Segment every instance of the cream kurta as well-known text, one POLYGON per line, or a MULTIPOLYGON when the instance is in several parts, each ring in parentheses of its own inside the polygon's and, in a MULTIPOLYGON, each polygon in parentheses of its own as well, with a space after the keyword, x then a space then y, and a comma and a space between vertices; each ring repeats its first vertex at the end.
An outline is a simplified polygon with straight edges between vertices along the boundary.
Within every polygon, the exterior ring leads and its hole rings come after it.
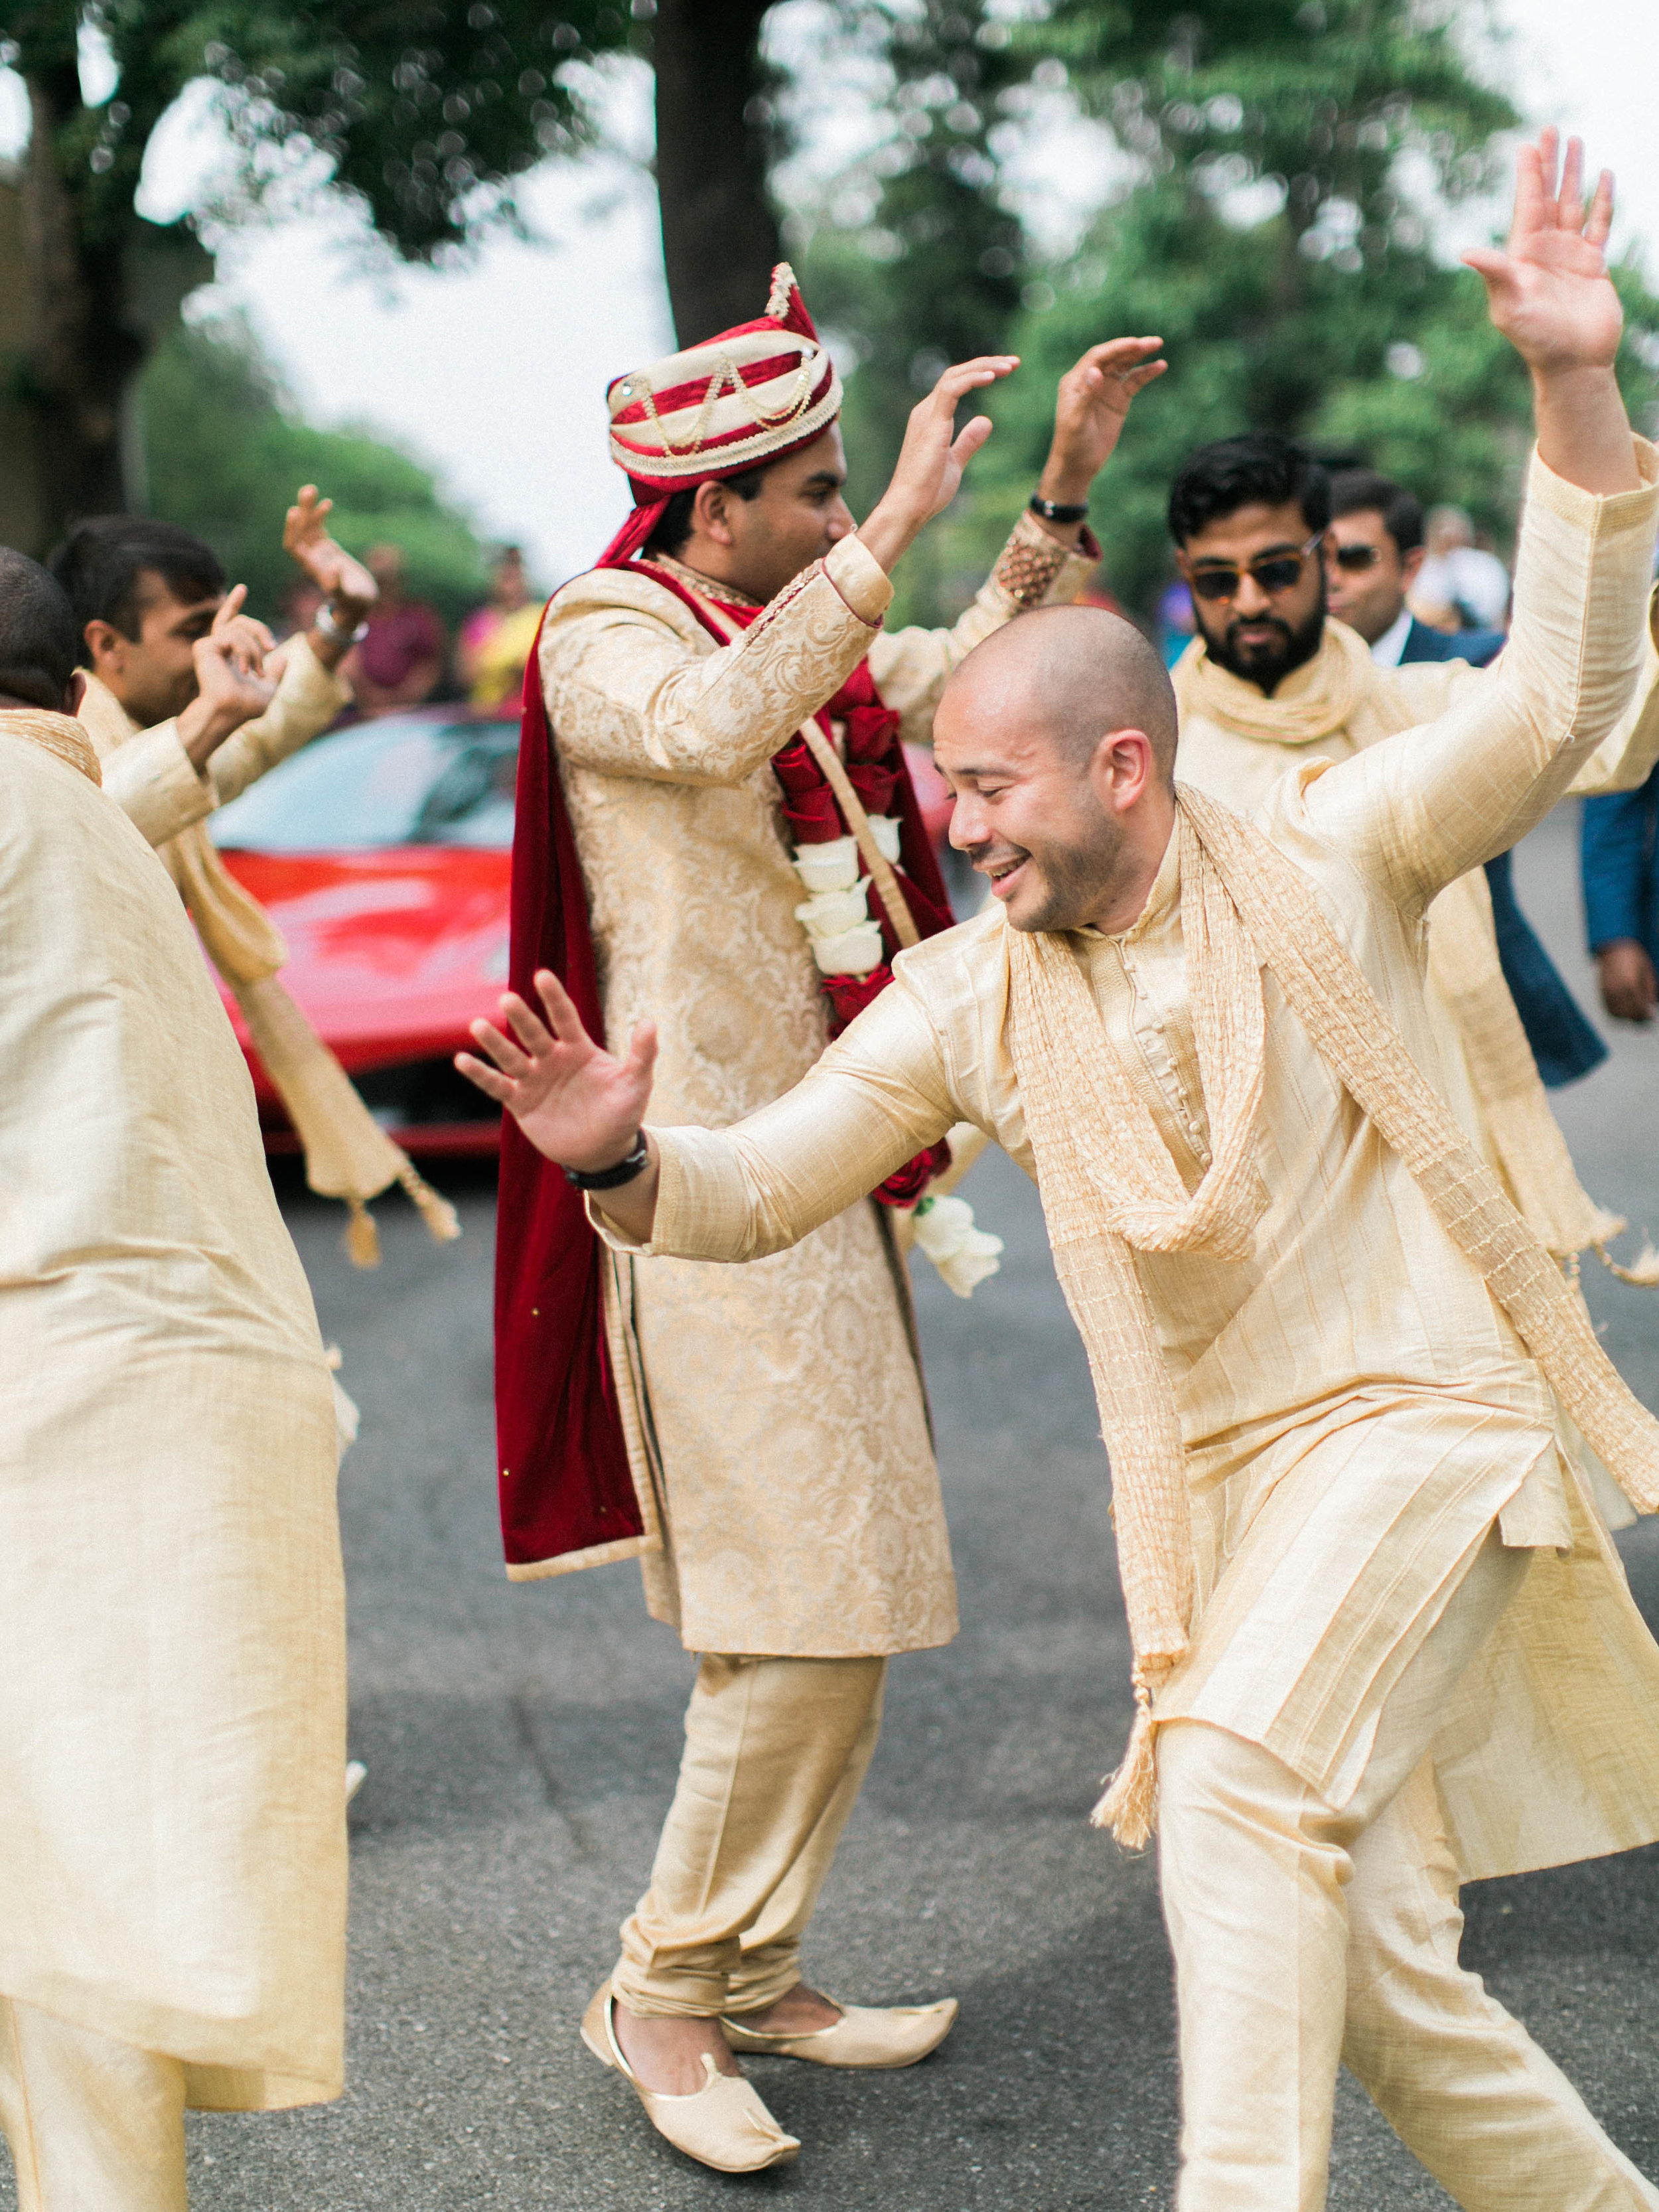
MULTIPOLYGON (((1384 1698, 1422 1643, 1494 1518, 1510 1544, 1540 1547, 1522 1593, 1445 1714, 1436 1761, 1463 1872, 1490 1875, 1631 1846, 1659 1836, 1659 1653, 1630 1599, 1618 1561, 1555 1444, 1550 1393, 1479 1273, 1442 1230, 1413 1179, 1335 1079, 1268 975, 1266 1079, 1257 1152, 1270 1200, 1248 1261, 1136 1253, 1176 1395, 1192 1482, 1200 1605, 1191 1654, 1156 1701, 1158 1717, 1197 1717, 1266 1747, 1334 1805, 1356 1785, 1384 1698)), ((1651 490, 1597 501, 1535 467, 1520 564, 1515 637, 1500 669, 1431 726, 1279 781, 1255 817, 1304 870, 1425 1073, 1439 1075, 1441 1034, 1423 994, 1422 915, 1443 884, 1525 834, 1559 797, 1626 703, 1658 502, 1651 490)), ((973 1121, 1031 1168, 1009 1042, 1003 919, 995 910, 900 957, 896 987, 863 1015, 793 1095, 727 1133, 659 1130, 664 1162, 653 1249, 739 1260, 787 1244, 957 1118, 973 1121)), ((1173 845, 1141 917, 1121 936, 1073 938, 1109 1039, 1146 1100, 1189 1191, 1208 1160, 1208 1129, 1187 1002, 1177 856, 1173 845)))
MULTIPOLYGON (((780 1097, 816 1062, 828 1036, 820 977, 794 909, 805 895, 792 865, 771 757, 868 654, 876 684, 911 739, 926 738, 942 684, 965 653, 1026 605, 1075 597, 1092 566, 1023 520, 990 581, 953 631, 880 633, 891 584, 858 538, 850 537, 779 596, 737 644, 720 648, 673 593, 625 571, 599 570, 573 581, 553 599, 540 650, 547 710, 587 891, 608 1036, 619 1040, 648 1012, 660 1025, 658 1105, 666 1116, 722 1126, 780 1097)), ((666 1544, 642 1559, 649 1605, 696 1650, 807 1656, 873 1656, 945 1643, 957 1625, 949 1547, 901 1271, 885 1223, 858 1192, 801 1245, 739 1275, 679 1261, 620 1267, 611 1291, 617 1371, 631 1386, 635 1475, 666 1544)))
POLYGON ((72 2022, 187 2062, 191 2101, 216 2106, 277 2106, 334 2096, 341 2086, 345 1893, 343 1600, 335 1501, 337 1454, 331 1384, 308 1289, 266 1176, 250 1078, 172 883, 137 829, 86 778, 7 729, 0 715, 0 1602, 7 1657, 0 1675, 0 1991, 72 2022))

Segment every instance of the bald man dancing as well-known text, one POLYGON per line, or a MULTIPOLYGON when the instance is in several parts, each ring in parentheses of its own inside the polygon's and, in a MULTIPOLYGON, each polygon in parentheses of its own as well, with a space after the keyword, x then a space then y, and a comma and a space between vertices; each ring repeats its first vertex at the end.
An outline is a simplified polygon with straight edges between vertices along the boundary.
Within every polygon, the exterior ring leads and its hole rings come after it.
POLYGON ((1640 1506, 1659 1509, 1659 1426, 1619 1382, 1556 1267, 1432 1089, 1440 1046, 1424 1000, 1419 921, 1431 897, 1537 822, 1619 717, 1634 679, 1659 503, 1659 453, 1631 434, 1612 371, 1621 318, 1603 263, 1611 180, 1584 214, 1576 148, 1558 189, 1553 142, 1525 150, 1509 250, 1474 253, 1495 320, 1532 368, 1538 419, 1511 641, 1500 672, 1431 726, 1281 780, 1249 822, 1173 781, 1175 706, 1149 647, 1105 614, 1033 613, 969 655, 938 709, 936 752, 957 794, 952 837, 994 884, 988 914, 900 958, 895 983, 785 1099, 725 1131, 641 1130, 654 1043, 645 1025, 620 1059, 595 1048, 550 976, 542 988, 555 1034, 509 999, 515 1042, 480 1024, 494 1067, 467 1066, 549 1157, 610 1180, 593 1216, 620 1250, 745 1261, 803 1236, 960 1116, 993 1133, 1036 1178, 1066 1296, 1088 1349, 1112 1465, 1119 1557, 1135 1656, 1136 1727, 1099 1815, 1131 1844, 1158 1826, 1163 1898, 1178 1973, 1183 2107, 1181 2212, 1315 2212, 1324 2202, 1335 2069, 1345 2059, 1416 2154, 1470 2212, 1592 2212, 1659 2203, 1559 2073, 1457 1961, 1459 1881, 1628 1849, 1659 1836, 1659 1656, 1553 1428, 1553 1389, 1640 1506))

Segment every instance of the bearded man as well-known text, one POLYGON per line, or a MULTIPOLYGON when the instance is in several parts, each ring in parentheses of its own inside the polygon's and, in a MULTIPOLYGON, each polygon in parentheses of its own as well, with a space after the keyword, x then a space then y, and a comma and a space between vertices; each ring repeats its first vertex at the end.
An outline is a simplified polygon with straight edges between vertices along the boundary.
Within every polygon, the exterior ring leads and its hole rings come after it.
MULTIPOLYGON (((514 873, 513 977, 556 965, 595 1026, 623 1037, 647 1006, 664 1014, 663 1093, 674 1116, 726 1123, 781 1095, 890 979, 892 954, 951 921, 898 740, 927 738, 943 683, 970 647, 1024 609, 1076 596, 1098 555, 1080 533, 1090 486, 1157 346, 1136 340, 1095 349, 1060 382, 1054 446, 1034 498, 973 605, 952 630, 882 632, 893 565, 956 487, 991 425, 981 416, 954 436, 956 406, 1018 366, 1001 356, 952 368, 914 413, 892 485, 860 528, 845 506, 840 382, 785 264, 762 317, 611 386, 611 453, 634 485, 635 511, 597 568, 554 596, 526 688, 514 873)), ((860 1193, 802 1246, 744 1277, 677 1261, 641 1267, 600 1251, 574 1192, 508 1127, 504 1138, 497 1290, 498 1454, 508 1572, 520 1579, 639 1554, 649 1607, 700 1657, 680 1778, 647 1893, 623 1928, 622 1957, 583 2023, 589 2046, 634 2083, 653 2124, 694 2158, 732 2172, 777 2164, 799 2150, 740 2075, 732 2048, 860 2068, 911 2064, 949 2032, 955 2002, 876 2010, 838 2005, 802 1983, 799 1945, 876 1742, 888 1656, 946 1643, 957 1626, 949 1549, 892 1208, 912 1206, 949 1164, 943 1141, 896 1167, 875 1206, 860 1193)), ((991 1256, 969 1240, 951 1258, 963 1283, 991 1256)))
POLYGON ((727 1130, 641 1128, 657 1042, 647 1022, 613 1054, 595 1046, 550 972, 538 979, 552 1032, 514 994, 463 1067, 595 1194, 588 1202, 617 1252, 767 1262, 964 1117, 999 1140, 1036 1178, 1061 1282, 1087 1347, 1112 1468, 1115 1534, 1135 1662, 1136 1724, 1098 1815, 1129 1844, 1158 1828, 1163 1900, 1176 1963, 1183 2115, 1180 2212, 1319 2212, 1340 2060, 1467 2212, 1656 2212, 1659 2194, 1611 2143, 1564 2077, 1457 1961, 1459 1881, 1632 1847, 1659 1836, 1659 1656, 1553 1425, 1559 1396, 1646 1511, 1659 1509, 1659 1425, 1619 1381, 1569 1285, 1436 1092, 1444 1033, 1423 992, 1420 920, 1436 894, 1541 819, 1613 726, 1635 678, 1659 507, 1659 452, 1632 434, 1613 370, 1622 320, 1604 260, 1612 179, 1583 208, 1576 142, 1558 187, 1550 135, 1523 154, 1508 252, 1474 251, 1494 318, 1531 368, 1537 416, 1511 641, 1495 675, 1431 725, 1281 777, 1249 820, 1175 778, 1176 703, 1156 652, 1130 625, 1095 609, 1043 610, 982 642, 948 684, 935 718, 935 757, 957 793, 951 836, 991 881, 995 902, 978 918, 900 957, 894 981, 787 1097, 727 1130))
POLYGON ((244 613, 245 586, 228 591, 223 568, 208 544, 175 526, 142 518, 104 516, 76 526, 50 562, 80 622, 86 658, 80 713, 101 760, 106 789, 161 854, 301 1140, 310 1188, 348 1204, 347 1251, 358 1266, 375 1265, 380 1246, 367 1201, 397 1181, 405 1188, 440 1242, 459 1236, 459 1219, 374 1121, 338 1062, 277 978, 288 951, 264 910, 227 870, 204 826, 206 817, 335 721, 353 696, 337 672, 379 594, 374 576, 332 539, 326 526, 332 503, 307 484, 286 517, 283 545, 323 599, 307 632, 283 642, 275 695, 258 678, 275 642, 269 629, 244 613))
POLYGON ((342 2085, 346 1887, 344 1597, 335 1505, 338 1455, 331 1383, 307 1286, 266 1175, 249 1074, 171 882, 134 824, 100 792, 98 757, 79 720, 81 629, 58 586, 32 561, 0 550, 0 1601, 7 1650, 0 1677, 0 2122, 15 2158, 20 2212, 185 2212, 185 2109, 275 2110, 335 2098, 342 2085))
MULTIPOLYGON (((1252 808, 1286 770, 1316 758, 1334 761, 1445 713, 1493 678, 1458 661, 1379 666, 1364 638, 1328 614, 1326 551, 1332 553, 1330 479, 1304 451, 1271 434, 1256 433, 1202 447, 1184 464, 1172 484, 1168 514, 1182 573, 1191 589, 1199 631, 1171 673, 1180 708, 1182 778, 1237 808, 1252 808)), ((1547 1248, 1563 1260, 1591 1247, 1619 1273, 1647 1283, 1650 1268, 1618 1269, 1606 1248, 1626 1225, 1583 1190, 1543 1085, 1572 1080, 1598 1063, 1604 1051, 1516 903, 1507 854, 1442 890, 1428 918, 1430 992, 1455 1042, 1446 1057, 1450 1103, 1547 1248)), ((1572 783, 1575 793, 1638 787, 1659 755, 1659 681, 1650 665, 1631 706, 1572 783)), ((1610 1486, 1604 1500, 1618 1522, 1625 1511, 1610 1486)))

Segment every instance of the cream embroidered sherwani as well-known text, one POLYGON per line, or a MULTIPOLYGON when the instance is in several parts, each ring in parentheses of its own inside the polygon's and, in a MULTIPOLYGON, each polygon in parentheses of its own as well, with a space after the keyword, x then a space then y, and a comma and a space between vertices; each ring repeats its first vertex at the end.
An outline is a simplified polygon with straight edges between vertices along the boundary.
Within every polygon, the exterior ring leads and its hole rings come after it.
MULTIPOLYGON (((183 2064, 189 2100, 214 2107, 276 2107, 333 2097, 341 2087, 345 1894, 343 1598, 335 1503, 337 1453, 331 1389, 308 1288, 265 1174, 249 1074, 173 885, 138 830, 88 779, 14 732, 0 715, 0 1990, 21 2021, 25 2008, 183 2064)), ((9 2032, 0 2036, 0 2088, 16 2077, 9 2032)), ((136 2177, 121 2202, 150 2203, 136 2177)))
MULTIPOLYGON (((647 1012, 660 1027, 657 1103, 667 1117, 723 1126, 779 1097, 814 1065, 827 1038, 821 980, 794 909, 801 900, 769 759, 867 655, 878 688, 912 740, 926 740, 943 683, 969 649, 1025 605, 1074 599, 1092 567, 1023 520, 991 580, 952 631, 880 631, 891 584, 857 538, 848 538, 781 594, 735 645, 720 648, 672 592, 623 570, 596 570, 555 595, 539 662, 557 759, 586 881, 608 1036, 623 1040, 647 1012)), ((942 1644, 957 1628, 948 1543, 909 1324, 907 1288, 881 1211, 857 1191, 800 1245, 739 1273, 677 1260, 619 1267, 611 1287, 613 1343, 647 1527, 661 1522, 665 1549, 642 1559, 649 1604, 696 1650, 852 1658, 942 1644)))
MULTIPOLYGON (((1552 1397, 1474 1267, 1449 1243, 1410 1176, 1339 1086, 1269 978, 1267 1084, 1258 1146, 1270 1203, 1249 1262, 1136 1253, 1177 1396, 1193 1488, 1200 1608, 1191 1654, 1157 1702, 1158 1717, 1198 1717, 1262 1746, 1337 1806, 1362 1771, 1378 1714, 1494 1520, 1508 1545, 1540 1547, 1523 1594, 1443 1716, 1436 1763, 1459 1863, 1467 1875, 1493 1875, 1619 1850, 1659 1836, 1659 1656, 1553 1433, 1552 1397)), ((1596 501, 1535 467, 1522 548, 1515 637, 1501 666, 1430 727, 1278 782, 1255 817, 1304 870, 1423 1069, 1441 1073, 1442 1030, 1423 995, 1422 915, 1443 885, 1522 836, 1562 794, 1626 706, 1653 537, 1653 492, 1596 501)), ((1030 1164, 1007 1041, 1003 922, 995 910, 900 957, 896 986, 855 1024, 793 1095, 729 1133, 663 1129, 663 1177, 652 1250, 739 1260, 784 1248, 961 1117, 1030 1164)), ((1073 939, 1112 1044, 1130 1072, 1190 1189, 1209 1155, 1186 990, 1174 844, 1140 919, 1121 937, 1073 939)))

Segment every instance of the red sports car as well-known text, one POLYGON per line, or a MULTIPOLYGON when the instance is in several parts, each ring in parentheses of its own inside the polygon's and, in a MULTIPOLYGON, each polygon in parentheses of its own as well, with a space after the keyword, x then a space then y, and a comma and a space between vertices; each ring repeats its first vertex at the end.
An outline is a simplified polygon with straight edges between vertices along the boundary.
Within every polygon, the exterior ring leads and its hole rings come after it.
MULTIPOLYGON (((437 707, 357 724, 315 740, 210 818, 210 829, 232 872, 269 912, 289 948, 282 980, 343 1063, 375 1115, 405 1149, 418 1156, 494 1153, 499 1140, 499 1110, 453 1069, 453 1054, 470 1043, 469 1023, 495 1014, 507 974, 509 883, 518 722, 437 707)), ((225 998, 254 1079, 268 1151, 293 1151, 297 1143, 228 993, 225 998)), ((925 750, 907 747, 922 810, 937 842, 949 821, 951 796, 925 750)))

